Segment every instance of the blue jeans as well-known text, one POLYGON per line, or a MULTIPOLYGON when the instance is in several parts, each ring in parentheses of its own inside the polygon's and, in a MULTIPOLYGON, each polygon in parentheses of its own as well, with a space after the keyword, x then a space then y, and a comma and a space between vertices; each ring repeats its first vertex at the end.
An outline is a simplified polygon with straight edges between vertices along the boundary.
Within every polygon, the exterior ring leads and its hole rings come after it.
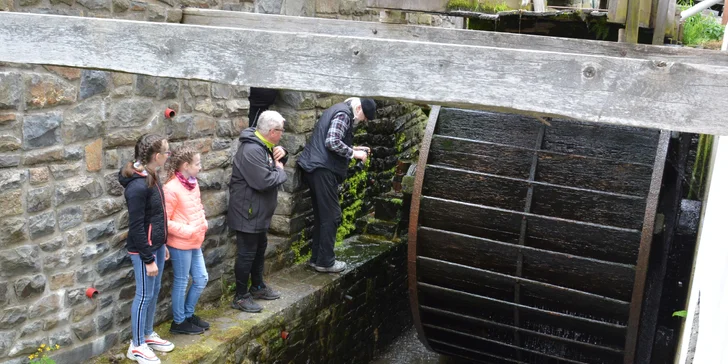
POLYGON ((155 311, 161 285, 161 281, 165 260, 165 247, 163 246, 154 252, 156 262, 158 269, 158 275, 154 277, 148 276, 146 267, 138 254, 130 254, 133 266, 136 283, 136 292, 131 311, 131 327, 134 346, 139 346, 145 342, 144 337, 152 334, 153 330, 155 311))
POLYGON ((208 274, 206 270, 204 258, 201 249, 186 250, 182 250, 169 247, 174 273, 174 279, 172 289, 172 310, 174 322, 179 324, 194 314, 195 307, 208 281, 208 274), (192 284, 185 297, 188 281, 190 274, 192 277, 192 284))

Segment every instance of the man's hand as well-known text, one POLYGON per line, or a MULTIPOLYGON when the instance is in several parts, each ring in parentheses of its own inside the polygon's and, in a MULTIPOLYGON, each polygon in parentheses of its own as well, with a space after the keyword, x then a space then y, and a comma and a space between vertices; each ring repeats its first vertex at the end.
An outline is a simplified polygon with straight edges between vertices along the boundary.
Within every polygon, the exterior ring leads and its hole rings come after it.
POLYGON ((371 149, 369 147, 363 146, 355 146, 354 145, 353 150, 357 151, 358 150, 366 151, 369 154, 371 154, 371 149))
POLYGON ((280 146, 277 146, 273 148, 273 156, 275 160, 275 161, 279 161, 281 158, 285 157, 286 153, 284 148, 280 146))
POLYGON ((367 158, 368 158, 368 154, 366 151, 362 150, 355 150, 353 153, 353 158, 361 160, 362 162, 366 162, 367 158))
POLYGON ((152 262, 147 264, 145 264, 147 272, 147 276, 154 277, 158 275, 158 268, 155 261, 152 262))
POLYGON ((276 160, 275 163, 276 167, 280 169, 284 169, 284 166, 280 161, 276 160))

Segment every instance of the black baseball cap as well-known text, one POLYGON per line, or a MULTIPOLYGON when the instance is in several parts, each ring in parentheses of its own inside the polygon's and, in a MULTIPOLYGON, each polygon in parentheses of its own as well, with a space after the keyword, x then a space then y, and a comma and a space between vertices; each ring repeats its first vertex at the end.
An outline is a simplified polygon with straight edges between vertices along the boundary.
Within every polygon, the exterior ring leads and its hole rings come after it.
POLYGON ((367 120, 372 120, 376 119, 376 104, 374 100, 370 98, 362 98, 360 99, 362 110, 367 120))

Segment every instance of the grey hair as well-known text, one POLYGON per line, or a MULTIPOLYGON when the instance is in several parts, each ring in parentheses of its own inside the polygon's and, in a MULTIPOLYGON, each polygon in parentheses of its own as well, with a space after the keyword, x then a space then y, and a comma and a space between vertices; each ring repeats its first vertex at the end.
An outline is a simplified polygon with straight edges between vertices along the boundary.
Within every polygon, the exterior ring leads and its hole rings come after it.
POLYGON ((350 102, 350 103, 352 110, 356 110, 356 107, 361 105, 361 99, 358 97, 352 97, 347 99, 346 98, 345 102, 350 102))
POLYGON ((264 135, 266 135, 271 131, 275 129, 282 129, 284 125, 285 120, 281 114, 275 111, 269 110, 261 113, 258 119, 256 129, 259 132, 264 135))

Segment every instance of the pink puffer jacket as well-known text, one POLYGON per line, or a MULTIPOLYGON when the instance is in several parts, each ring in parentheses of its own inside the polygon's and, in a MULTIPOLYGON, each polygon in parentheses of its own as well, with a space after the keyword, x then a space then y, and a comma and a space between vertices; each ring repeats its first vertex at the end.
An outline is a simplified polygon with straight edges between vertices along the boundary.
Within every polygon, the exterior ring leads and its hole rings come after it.
POLYGON ((207 228, 207 223, 203 206, 201 200, 199 185, 196 185, 194 189, 189 190, 175 177, 166 183, 164 187, 165 203, 168 220, 168 229, 169 233, 167 243, 171 247, 182 250, 190 250, 200 248, 204 239, 207 228))

